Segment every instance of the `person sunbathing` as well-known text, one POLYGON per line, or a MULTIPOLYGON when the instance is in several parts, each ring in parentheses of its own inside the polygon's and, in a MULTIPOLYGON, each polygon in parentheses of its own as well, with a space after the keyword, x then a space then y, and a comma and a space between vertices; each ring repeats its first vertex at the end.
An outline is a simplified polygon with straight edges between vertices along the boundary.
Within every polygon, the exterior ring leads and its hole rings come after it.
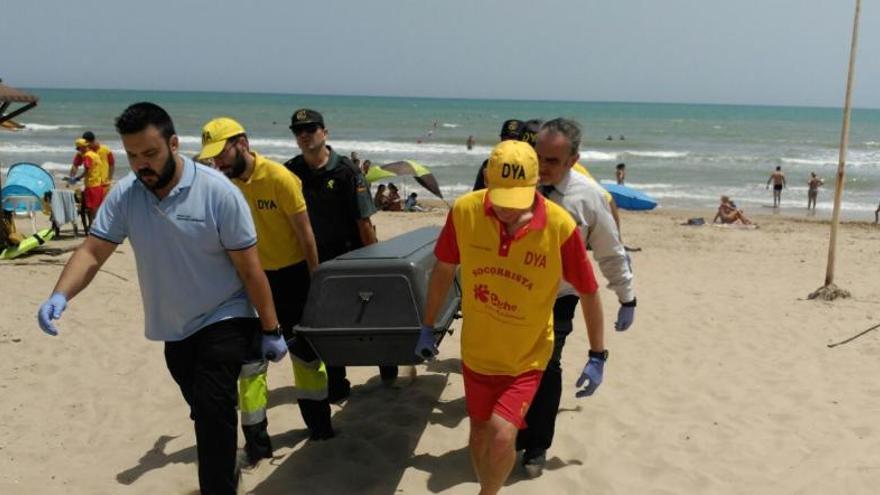
POLYGON ((743 210, 737 208, 731 199, 727 196, 722 195, 721 198, 721 203, 713 220, 714 224, 720 219, 722 224, 733 224, 739 222, 745 225, 750 225, 753 223, 749 218, 744 215, 743 210))

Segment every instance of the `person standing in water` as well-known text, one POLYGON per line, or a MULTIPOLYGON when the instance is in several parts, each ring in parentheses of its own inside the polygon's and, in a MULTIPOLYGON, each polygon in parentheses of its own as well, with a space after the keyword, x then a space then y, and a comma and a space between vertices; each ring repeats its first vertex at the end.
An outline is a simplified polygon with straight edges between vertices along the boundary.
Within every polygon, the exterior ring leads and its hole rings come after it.
POLYGON ((785 175, 781 170, 781 166, 777 166, 774 172, 772 173, 767 182, 767 187, 769 190, 770 183, 773 182, 773 207, 776 208, 781 206, 781 191, 786 187, 785 175))

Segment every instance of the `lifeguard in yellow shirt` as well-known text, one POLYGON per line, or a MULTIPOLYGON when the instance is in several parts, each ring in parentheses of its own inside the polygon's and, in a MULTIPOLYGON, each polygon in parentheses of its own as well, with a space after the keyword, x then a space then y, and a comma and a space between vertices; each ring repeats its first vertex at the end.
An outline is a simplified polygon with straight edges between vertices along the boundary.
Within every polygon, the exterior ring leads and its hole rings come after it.
POLYGON ((575 395, 580 397, 592 394, 602 381, 607 352, 604 346, 603 319, 597 284, 581 237, 573 219, 563 208, 543 198, 536 190, 539 174, 537 157, 533 148, 524 141, 502 141, 492 150, 486 170, 487 189, 466 194, 455 202, 435 247, 436 263, 431 274, 423 322, 415 352, 423 358, 432 358, 437 352, 433 327, 436 316, 455 278, 456 269, 460 264, 463 319, 461 349, 466 405, 470 421, 469 445, 472 463, 484 495, 497 493, 511 472, 516 456, 514 448, 517 431, 524 427, 524 420, 554 348, 553 310, 559 283, 562 278, 571 283, 580 295, 590 346, 589 359, 576 386, 588 385, 575 395))
MULTIPOLYGON (((299 409, 314 441, 334 437, 330 419, 330 407, 327 398, 327 376, 325 367, 305 342, 293 341, 292 327, 299 323, 308 293, 311 272, 318 266, 317 249, 300 180, 282 165, 266 158, 249 148, 249 141, 244 127, 232 118, 221 117, 209 121, 202 129, 202 148, 198 160, 212 160, 215 167, 226 175, 241 191, 250 208, 257 234, 257 248, 261 265, 267 276, 285 338, 290 341, 299 409)), ((272 456, 272 448, 267 429, 266 409, 268 397, 266 377, 267 364, 265 360, 244 364, 240 378, 240 404, 242 424, 246 442, 245 449, 252 464, 272 456)))
POLYGON ((70 175, 74 181, 84 178, 84 186, 82 198, 83 207, 87 213, 89 224, 93 220, 107 192, 104 186, 109 172, 105 163, 97 153, 89 148, 88 143, 85 139, 80 138, 75 141, 77 152, 70 175), (78 177, 76 174, 80 165, 85 169, 78 177))

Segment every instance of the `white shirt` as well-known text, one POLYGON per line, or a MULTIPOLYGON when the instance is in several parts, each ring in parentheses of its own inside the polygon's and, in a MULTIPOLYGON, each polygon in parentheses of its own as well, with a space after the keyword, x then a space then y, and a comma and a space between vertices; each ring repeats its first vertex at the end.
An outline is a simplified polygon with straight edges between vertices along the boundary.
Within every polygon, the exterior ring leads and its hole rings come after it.
MULTIPOLYGON (((627 256, 601 185, 581 174, 571 170, 562 180, 553 186, 554 190, 548 195, 548 199, 561 206, 573 217, 586 244, 592 246, 593 256, 603 275, 609 282, 607 287, 615 292, 620 302, 631 302, 635 297, 632 270, 627 256)), ((568 295, 577 295, 577 291, 569 284, 563 281, 556 297, 568 295)))

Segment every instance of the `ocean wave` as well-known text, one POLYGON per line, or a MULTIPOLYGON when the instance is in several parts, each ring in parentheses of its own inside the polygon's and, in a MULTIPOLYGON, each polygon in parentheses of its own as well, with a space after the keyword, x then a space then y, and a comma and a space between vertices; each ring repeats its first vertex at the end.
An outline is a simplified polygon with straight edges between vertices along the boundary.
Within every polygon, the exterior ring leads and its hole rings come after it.
POLYGON ((596 151, 584 151, 580 153, 580 160, 583 162, 597 162, 618 161, 618 153, 608 153, 596 151))
POLYGON ((621 153, 626 156, 644 157, 651 158, 679 158, 688 156, 690 152, 670 151, 625 151, 621 153))
POLYGON ((44 169, 51 172, 62 172, 65 177, 69 172, 72 164, 67 163, 63 163, 48 161, 42 163, 41 166, 44 169))
MULTIPOLYGON (((801 158, 792 158, 784 157, 780 159, 781 162, 793 165, 805 165, 821 167, 837 167, 839 159, 836 155, 835 157, 809 159, 801 158)), ((857 153, 851 153, 846 160, 846 165, 856 167, 873 167, 880 166, 880 156, 870 153, 857 153)))
MULTIPOLYGON (((372 141, 346 140, 332 140, 328 142, 334 149, 345 151, 356 151, 360 154, 367 154, 371 153, 392 155, 443 154, 488 155, 492 148, 487 146, 475 146, 472 150, 468 150, 463 144, 452 144, 432 142, 424 142, 372 141)), ((258 151, 268 148, 277 150, 282 149, 291 151, 291 156, 299 153, 299 149, 294 139, 278 139, 257 138, 248 140, 252 147, 258 151)), ((179 136, 180 144, 201 145, 201 138, 197 136, 179 136)))
POLYGON ((25 127, 25 131, 50 131, 55 130, 68 129, 83 128, 83 126, 74 124, 72 125, 52 125, 33 123, 22 123, 25 127))
MULTIPOLYGON (((626 186, 641 190, 652 191, 656 191, 674 189, 680 187, 680 185, 663 183, 627 183, 626 186)), ((614 184, 614 181, 607 180, 603 180, 602 183, 614 184)))
POLYGON ((72 144, 69 146, 51 146, 42 144, 25 142, 19 143, 0 143, 0 152, 11 154, 48 153, 69 153, 72 157, 75 152, 72 144))
POLYGON ((457 128, 461 126, 459 124, 449 123, 444 123, 443 122, 442 127, 447 128, 457 128))

